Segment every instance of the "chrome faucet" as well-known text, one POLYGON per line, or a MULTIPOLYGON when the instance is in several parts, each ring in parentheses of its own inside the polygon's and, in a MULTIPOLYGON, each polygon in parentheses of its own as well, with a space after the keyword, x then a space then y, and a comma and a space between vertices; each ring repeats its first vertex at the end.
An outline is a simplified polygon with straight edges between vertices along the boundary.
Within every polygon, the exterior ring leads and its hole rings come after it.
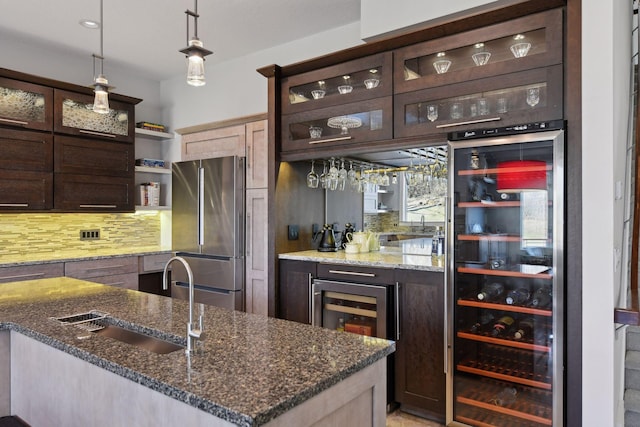
POLYGON ((185 259, 178 256, 174 256, 168 260, 164 268, 163 275, 163 290, 168 290, 167 272, 170 265, 173 261, 180 261, 183 265, 188 275, 189 285, 189 321, 187 325, 187 346, 186 353, 191 355, 195 348, 195 340, 204 339, 203 330, 203 315, 199 315, 198 326, 194 325, 193 317, 194 305, 194 284, 192 271, 189 265, 185 259))

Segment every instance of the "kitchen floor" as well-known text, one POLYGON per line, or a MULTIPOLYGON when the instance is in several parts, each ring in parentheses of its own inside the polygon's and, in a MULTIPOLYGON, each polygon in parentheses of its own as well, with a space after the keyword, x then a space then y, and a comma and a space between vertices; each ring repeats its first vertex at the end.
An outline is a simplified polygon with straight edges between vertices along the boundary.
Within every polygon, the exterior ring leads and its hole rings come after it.
POLYGON ((386 423, 386 427, 443 427, 443 425, 436 422, 417 417, 399 410, 397 410, 387 415, 386 423))

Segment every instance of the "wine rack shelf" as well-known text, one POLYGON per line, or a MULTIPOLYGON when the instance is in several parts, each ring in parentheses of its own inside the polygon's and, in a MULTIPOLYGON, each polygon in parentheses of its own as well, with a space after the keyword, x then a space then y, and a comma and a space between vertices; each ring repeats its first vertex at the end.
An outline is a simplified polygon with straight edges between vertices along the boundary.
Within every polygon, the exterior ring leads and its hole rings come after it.
POLYGON ((465 299, 457 299, 457 305, 462 306, 473 307, 505 311, 534 315, 550 317, 552 316, 552 311, 550 310, 535 308, 521 306, 487 302, 465 299))
POLYGON ((551 350, 549 346, 534 343, 532 340, 519 340, 504 338, 500 338, 467 332, 458 332, 457 335, 459 338, 499 345, 527 350, 539 351, 540 352, 548 352, 551 350))
POLYGON ((518 207, 520 207, 520 201, 486 201, 482 201, 466 202, 460 202, 456 205, 460 208, 487 207, 492 208, 518 207))
POLYGON ((489 380, 475 381, 460 378, 455 384, 460 391, 456 398, 457 402, 474 408, 478 408, 493 414, 494 420, 496 415, 500 417, 504 416, 515 417, 507 420, 506 424, 497 425, 518 425, 525 420, 536 423, 535 425, 552 425, 552 413, 550 405, 552 397, 551 392, 519 386, 515 387, 510 384, 489 380), (506 391, 515 389, 516 393, 512 402, 502 402, 500 396, 506 391))
MULTIPOLYGON (((510 172, 508 168, 484 168, 480 169, 470 169, 458 170, 458 176, 489 175, 493 175, 495 176, 501 173, 510 172)), ((519 172, 543 172, 552 171, 552 165, 548 164, 543 166, 538 166, 518 167, 517 170, 519 172)))
POLYGON ((545 382, 550 380, 548 377, 536 379, 530 379, 531 376, 540 377, 529 372, 506 366, 494 366, 474 360, 469 360, 457 365, 457 369, 460 371, 496 379, 539 388, 547 390, 551 390, 551 383, 545 382), (501 372, 509 372, 508 374, 501 372))
POLYGON ((530 278, 541 279, 551 279, 554 277, 549 273, 545 273, 551 268, 542 266, 518 264, 518 265, 504 269, 493 269, 481 267, 469 267, 471 266, 458 267, 457 270, 460 273, 508 277, 530 278))
POLYGON ((470 235, 466 234, 462 234, 457 236, 458 241, 486 241, 509 242, 521 242, 520 236, 509 235, 495 234, 472 234, 470 235))

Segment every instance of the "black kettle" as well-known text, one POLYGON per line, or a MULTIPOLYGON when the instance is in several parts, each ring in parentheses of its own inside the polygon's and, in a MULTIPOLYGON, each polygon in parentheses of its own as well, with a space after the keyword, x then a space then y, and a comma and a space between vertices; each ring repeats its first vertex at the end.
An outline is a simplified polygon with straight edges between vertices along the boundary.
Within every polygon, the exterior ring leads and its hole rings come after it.
POLYGON ((320 243, 318 247, 318 251, 323 252, 333 252, 337 251, 336 241, 333 229, 331 225, 325 224, 322 231, 322 237, 320 243))

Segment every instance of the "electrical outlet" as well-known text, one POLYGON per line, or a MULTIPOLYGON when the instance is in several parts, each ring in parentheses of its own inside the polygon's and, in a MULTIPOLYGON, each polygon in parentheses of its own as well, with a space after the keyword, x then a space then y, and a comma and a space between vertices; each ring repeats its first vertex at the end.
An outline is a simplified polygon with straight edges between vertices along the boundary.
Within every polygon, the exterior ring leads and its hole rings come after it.
POLYGON ((320 231, 320 227, 319 224, 315 223, 313 224, 312 225, 312 235, 314 235, 320 231))
POLYGON ((98 229, 94 229, 90 230, 81 230, 80 233, 80 240, 99 240, 100 238, 100 230, 98 229))
POLYGON ((288 240, 298 240, 299 236, 299 229, 298 225, 288 225, 288 240))

